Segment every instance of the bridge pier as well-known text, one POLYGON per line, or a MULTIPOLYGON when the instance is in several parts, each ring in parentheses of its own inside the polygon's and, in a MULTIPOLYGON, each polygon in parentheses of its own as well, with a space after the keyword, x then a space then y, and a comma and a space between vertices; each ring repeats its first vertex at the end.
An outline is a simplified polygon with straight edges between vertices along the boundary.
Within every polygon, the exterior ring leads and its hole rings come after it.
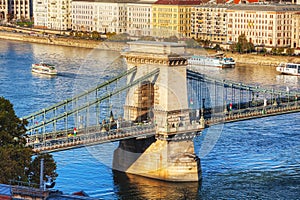
POLYGON ((194 145, 191 138, 179 141, 162 139, 157 139, 153 138, 142 139, 140 140, 132 139, 124 141, 120 141, 120 146, 114 151, 113 169, 124 172, 143 176, 162 180, 182 182, 191 181, 197 181, 201 180, 201 169, 200 160, 194 153, 194 145), (150 143, 150 145, 145 145, 150 143))
POLYGON ((125 120, 131 120, 137 123, 145 122, 155 124, 156 129, 155 136, 148 138, 140 138, 121 141, 119 147, 114 151, 113 165, 113 169, 124 172, 162 180, 183 182, 186 181, 197 181, 201 180, 201 170, 200 159, 195 155, 193 139, 197 133, 202 130, 199 123, 191 123, 188 105, 187 91, 186 72, 187 61, 185 53, 185 45, 175 43, 138 41, 136 42, 129 42, 130 50, 122 54, 127 62, 128 70, 137 66, 137 73, 127 81, 130 82, 158 68, 160 71, 159 75, 151 80, 146 81, 140 85, 129 89, 124 108, 124 116, 125 120))

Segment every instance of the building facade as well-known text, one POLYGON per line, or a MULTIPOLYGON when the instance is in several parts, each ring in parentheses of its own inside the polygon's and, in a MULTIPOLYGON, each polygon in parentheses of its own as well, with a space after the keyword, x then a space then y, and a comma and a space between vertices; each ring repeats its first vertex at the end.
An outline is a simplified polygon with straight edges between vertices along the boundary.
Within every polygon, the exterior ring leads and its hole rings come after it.
POLYGON ((100 1, 102 0, 94 0, 86 1, 76 0, 72 2, 72 30, 79 31, 86 31, 90 32, 95 31, 103 33, 112 32, 119 34, 119 33, 123 33, 127 31, 127 2, 122 0, 113 1, 115 0, 100 1))
POLYGON ((227 41, 234 42, 238 42, 238 38, 241 34, 245 34, 248 41, 252 42, 255 46, 276 47, 290 47, 291 43, 292 29, 292 17, 295 13, 300 11, 300 7, 296 5, 290 5, 280 4, 272 5, 274 4, 266 5, 252 4, 250 5, 236 5, 230 6, 227 10, 227 41))
POLYGON ((159 0, 154 3, 152 8, 153 14, 153 35, 157 37, 168 37, 173 36, 186 37, 190 37, 191 33, 191 15, 192 7, 197 6, 195 5, 200 5, 201 1, 199 0, 159 0))
POLYGON ((7 20, 8 14, 8 9, 9 1, 7 0, 0 0, 0 20, 1 22, 5 22, 7 20))
POLYGON ((4 22, 8 22, 18 20, 31 20, 32 14, 32 1, 30 0, 0 0, 0 20, 4 22))
POLYGON ((192 8, 191 21, 191 38, 193 38, 197 40, 208 40, 214 42, 224 42, 226 41, 227 33, 227 13, 226 11, 228 6, 227 6, 223 4, 210 4, 208 5, 196 6, 192 8))
POLYGON ((296 13, 292 16, 292 25, 291 36, 292 34, 291 41, 291 48, 298 48, 299 50, 300 46, 300 12, 296 13))
POLYGON ((48 0, 33 0, 33 10, 34 26, 37 28, 47 28, 48 21, 47 12, 47 4, 48 0))
POLYGON ((72 22, 71 21, 71 15, 70 17, 71 8, 70 6, 71 0, 34 0, 33 5, 33 10, 34 26, 37 28, 44 28, 56 30, 70 30, 72 22))
POLYGON ((132 36, 152 36, 153 34, 152 29, 153 31, 152 22, 152 17, 153 19, 152 12, 152 4, 157 0, 144 0, 134 3, 128 3, 126 7, 127 7, 127 33, 132 36))
MULTIPOLYGON (((151 36, 162 38, 173 36, 188 38, 193 38, 197 40, 207 40, 214 43, 231 43, 238 42, 238 38, 241 34, 245 34, 246 38, 256 46, 273 47, 290 47, 294 48, 299 47, 299 19, 300 5, 294 4, 271 4, 263 3, 241 4, 205 4, 201 5, 199 0, 160 0, 156 1, 152 0, 72 0, 34 0, 33 8, 34 14, 34 22, 35 26, 59 30, 68 30, 92 32, 95 31, 102 33, 127 33, 131 36, 141 37, 142 36, 151 36)), ((2 10, 1 15, 5 16, 9 14, 2 10)), ((4 5, 6 0, 0 0, 4 5)))

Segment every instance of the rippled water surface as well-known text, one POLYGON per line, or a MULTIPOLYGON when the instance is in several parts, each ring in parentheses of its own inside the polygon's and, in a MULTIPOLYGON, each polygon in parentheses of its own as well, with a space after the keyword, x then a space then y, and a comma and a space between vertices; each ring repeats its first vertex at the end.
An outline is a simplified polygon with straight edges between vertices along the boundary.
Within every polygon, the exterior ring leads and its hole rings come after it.
MULTIPOLYGON (((203 177, 202 184, 194 183, 170 183, 111 171, 112 157, 113 151, 118 144, 112 143, 60 152, 53 153, 58 166, 57 171, 59 175, 57 179, 56 188, 68 194, 76 191, 83 190, 91 196, 103 199, 300 199, 300 113, 291 114, 246 121, 211 127, 195 140, 195 150, 201 158, 203 177)), ((0 95, 8 99, 13 103, 17 115, 21 117, 70 97, 125 70, 124 64, 117 52, 23 43, 0 40, 0 95), (40 61, 49 62, 57 65, 59 72, 57 77, 52 77, 39 76, 31 73, 30 68, 31 64, 40 61)), ((284 89, 289 86, 290 91, 299 91, 299 77, 281 75, 275 72, 274 67, 252 66, 242 65, 232 69, 223 70, 211 68, 203 68, 200 72, 222 79, 227 79, 248 84, 271 88, 284 89)))

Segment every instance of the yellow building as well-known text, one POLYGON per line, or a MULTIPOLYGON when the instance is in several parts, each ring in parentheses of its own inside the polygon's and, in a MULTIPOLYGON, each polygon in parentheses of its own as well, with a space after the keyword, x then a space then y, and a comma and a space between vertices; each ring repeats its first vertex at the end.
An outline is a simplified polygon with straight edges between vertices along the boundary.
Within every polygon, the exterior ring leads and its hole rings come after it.
POLYGON ((153 17, 152 24, 153 22, 153 36, 158 37, 168 37, 172 36, 183 37, 190 37, 191 31, 191 10, 193 6, 201 4, 199 0, 159 0, 152 5, 153 17))

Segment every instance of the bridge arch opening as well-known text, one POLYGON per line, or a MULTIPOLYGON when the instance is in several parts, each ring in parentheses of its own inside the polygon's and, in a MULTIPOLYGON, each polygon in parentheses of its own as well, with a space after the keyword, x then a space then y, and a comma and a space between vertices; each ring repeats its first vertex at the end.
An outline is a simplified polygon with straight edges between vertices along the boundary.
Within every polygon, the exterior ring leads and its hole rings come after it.
POLYGON ((133 121, 138 122, 150 122, 153 117, 153 113, 152 109, 154 104, 154 84, 149 81, 143 81, 140 86, 136 89, 134 98, 135 100, 136 111, 136 115, 133 120, 133 121))

